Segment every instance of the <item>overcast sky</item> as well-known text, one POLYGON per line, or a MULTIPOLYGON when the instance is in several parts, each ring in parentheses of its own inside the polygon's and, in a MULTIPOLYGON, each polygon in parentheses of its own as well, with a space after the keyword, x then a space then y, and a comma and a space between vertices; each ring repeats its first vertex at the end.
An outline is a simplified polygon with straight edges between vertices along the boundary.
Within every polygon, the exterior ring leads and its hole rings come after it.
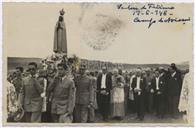
MULTIPOLYGON (((64 17, 67 31, 68 54, 75 54, 82 58, 111 61, 114 62, 137 63, 165 63, 189 61, 192 57, 192 42, 193 38, 192 27, 192 21, 188 22, 184 25, 180 23, 170 24, 153 24, 149 30, 146 23, 138 24, 132 22, 133 17, 129 11, 116 10, 116 4, 73 4, 32 3, 5 3, 3 6, 3 28, 4 30, 3 35, 4 53, 9 57, 37 57, 41 58, 52 54, 54 33, 54 27, 58 18, 60 9, 63 7, 66 13, 64 17), (92 48, 95 46, 101 46, 99 50, 92 48)), ((183 18, 192 17, 193 6, 190 4, 174 4, 175 8, 172 13, 173 13, 174 17, 183 18)))

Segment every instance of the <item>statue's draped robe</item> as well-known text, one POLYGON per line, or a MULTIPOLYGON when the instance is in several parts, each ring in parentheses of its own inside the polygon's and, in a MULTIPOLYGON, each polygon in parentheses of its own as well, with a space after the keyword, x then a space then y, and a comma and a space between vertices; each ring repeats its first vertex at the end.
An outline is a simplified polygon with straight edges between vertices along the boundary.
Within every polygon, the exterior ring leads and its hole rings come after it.
POLYGON ((67 55, 67 43, 66 30, 65 23, 62 21, 58 21, 56 24, 55 28, 54 37, 54 47, 53 51, 59 53, 66 53, 67 55))

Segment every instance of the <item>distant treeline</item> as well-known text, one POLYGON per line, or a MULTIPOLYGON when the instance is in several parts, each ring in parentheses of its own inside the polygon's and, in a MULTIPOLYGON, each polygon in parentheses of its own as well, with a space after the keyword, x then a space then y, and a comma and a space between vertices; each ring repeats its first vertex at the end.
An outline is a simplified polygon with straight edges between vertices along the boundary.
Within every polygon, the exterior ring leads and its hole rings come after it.
MULTIPOLYGON (((161 66, 165 68, 168 68, 169 66, 169 64, 130 64, 120 63, 116 63, 101 61, 94 60, 80 59, 80 62, 86 65, 89 70, 100 70, 102 66, 105 66, 109 69, 107 70, 112 70, 114 68, 119 68, 119 67, 125 70, 129 71, 136 68, 136 67, 149 68, 156 68, 161 66)), ((18 66, 23 66, 21 67, 27 68, 27 65, 28 63, 33 61, 34 62, 40 63, 42 59, 40 58, 25 58, 13 57, 9 57, 8 60, 8 69, 9 71, 14 69, 14 68, 18 66)), ((184 63, 176 64, 179 69, 184 70, 189 69, 189 62, 182 62, 184 63)), ((170 63, 172 63, 171 61, 170 63)))

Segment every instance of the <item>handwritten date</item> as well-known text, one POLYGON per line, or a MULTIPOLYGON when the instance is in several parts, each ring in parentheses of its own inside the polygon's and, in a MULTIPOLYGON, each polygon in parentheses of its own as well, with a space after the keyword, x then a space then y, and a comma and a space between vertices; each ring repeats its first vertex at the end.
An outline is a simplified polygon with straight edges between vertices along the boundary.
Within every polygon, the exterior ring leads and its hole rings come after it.
POLYGON ((152 25, 158 23, 178 23, 187 24, 185 23, 191 21, 191 19, 190 17, 186 18, 185 16, 181 18, 178 17, 176 18, 171 10, 173 10, 176 8, 173 6, 169 6, 165 4, 161 4, 155 3, 157 4, 152 3, 148 3, 143 5, 133 4, 129 4, 125 3, 127 4, 118 4, 117 7, 118 10, 126 10, 130 11, 130 14, 134 17, 132 21, 135 23, 148 23, 148 29, 151 28, 152 25))

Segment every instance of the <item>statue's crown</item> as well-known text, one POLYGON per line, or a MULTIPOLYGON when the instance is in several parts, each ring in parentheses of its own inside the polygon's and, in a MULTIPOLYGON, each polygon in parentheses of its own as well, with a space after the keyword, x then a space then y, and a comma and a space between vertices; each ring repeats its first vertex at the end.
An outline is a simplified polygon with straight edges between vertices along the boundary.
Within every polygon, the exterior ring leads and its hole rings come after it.
POLYGON ((60 11, 60 15, 62 15, 62 17, 65 13, 64 9, 63 9, 61 10, 60 11))

